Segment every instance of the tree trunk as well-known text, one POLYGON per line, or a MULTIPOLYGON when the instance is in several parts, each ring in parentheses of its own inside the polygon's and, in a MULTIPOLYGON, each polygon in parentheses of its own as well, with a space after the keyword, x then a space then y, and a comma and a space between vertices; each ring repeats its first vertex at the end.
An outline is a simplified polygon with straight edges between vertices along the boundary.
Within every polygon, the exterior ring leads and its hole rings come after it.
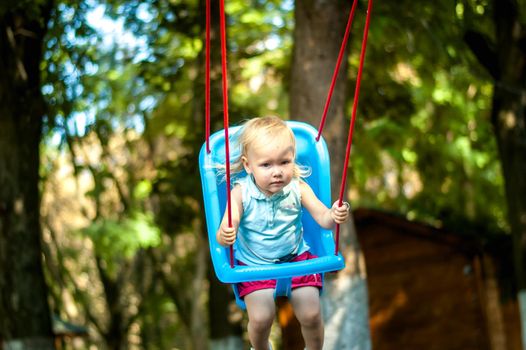
POLYGON ((26 8, 15 11, 5 5, 0 6, 0 188, 0 334, 4 348, 29 349, 54 349, 50 311, 47 301, 47 287, 45 283, 41 258, 41 232, 39 210, 40 201, 39 188, 39 145, 41 137, 44 109, 44 105, 41 93, 40 66, 42 55, 43 41, 52 5, 51 1, 41 1, 41 7, 26 4, 26 8), (37 18, 35 12, 40 14, 37 18))
POLYGON ((515 253, 518 284, 520 289, 526 289, 525 263, 524 256, 526 244, 526 108, 526 28, 519 20, 518 5, 512 0, 505 6, 495 0, 494 7, 499 10, 495 16, 497 30, 498 44, 497 57, 499 77, 495 85, 491 118, 497 140, 504 175, 510 224, 515 244, 515 253))
MULTIPOLYGON (((302 0, 295 3, 295 15, 294 46, 291 79, 290 104, 290 118, 308 122, 317 128, 320 121, 351 6, 351 2, 347 1, 302 0)), ((359 264, 361 254, 357 242, 355 230, 351 220, 348 224, 341 225, 340 249, 346 260, 347 268, 335 275, 326 274, 322 300, 325 324, 325 349, 370 349, 366 281, 364 273, 360 273, 359 264)), ((340 69, 340 75, 334 91, 323 135, 328 144, 331 157, 331 183, 333 201, 338 198, 344 159, 348 127, 348 122, 345 116, 346 99, 348 90, 347 71, 348 63, 345 59, 340 69)), ((353 30, 350 40, 361 37, 361 31, 353 30)), ((364 15, 364 11, 358 12, 356 16, 364 15)))
POLYGON ((108 329, 102 335, 109 349, 116 350, 123 349, 126 342, 126 338, 127 332, 122 328, 125 321, 124 311, 121 303, 123 283, 124 278, 122 278, 124 271, 127 267, 122 266, 118 273, 118 277, 114 279, 111 278, 103 266, 103 259, 96 255, 96 263, 102 285, 107 306, 108 320, 108 329))
POLYGON ((502 87, 496 87, 493 99, 492 120, 496 137, 504 176, 506 200, 508 211, 508 216, 512 234, 513 250, 515 273, 518 290, 518 299, 521 310, 523 349, 526 349, 526 278, 525 274, 526 260, 526 149, 525 109, 526 97, 524 85, 522 96, 517 94, 502 87), (516 124, 512 128, 510 124, 516 124))
POLYGON ((475 32, 467 32, 465 38, 467 43, 475 55, 495 81, 491 118, 499 152, 505 184, 505 193, 509 220, 513 241, 513 250, 515 273, 518 290, 518 299, 521 309, 523 348, 526 349, 526 199, 526 58, 526 25, 521 20, 520 8, 515 0, 493 1, 494 17, 496 32, 496 43, 490 43, 482 34, 475 32))

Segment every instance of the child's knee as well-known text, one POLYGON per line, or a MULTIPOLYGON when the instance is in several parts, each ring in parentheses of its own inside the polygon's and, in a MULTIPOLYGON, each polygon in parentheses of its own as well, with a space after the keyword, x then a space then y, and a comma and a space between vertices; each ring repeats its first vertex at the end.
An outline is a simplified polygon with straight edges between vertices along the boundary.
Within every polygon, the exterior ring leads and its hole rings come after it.
POLYGON ((318 327, 322 325, 322 320, 321 309, 319 308, 314 307, 310 308, 304 308, 301 312, 297 312, 296 316, 298 320, 302 326, 311 328, 312 327, 318 327))
POLYGON ((264 331, 268 329, 272 326, 274 319, 274 314, 269 312, 261 311, 263 312, 258 312, 254 314, 249 315, 249 319, 250 327, 254 329, 256 331, 264 331))

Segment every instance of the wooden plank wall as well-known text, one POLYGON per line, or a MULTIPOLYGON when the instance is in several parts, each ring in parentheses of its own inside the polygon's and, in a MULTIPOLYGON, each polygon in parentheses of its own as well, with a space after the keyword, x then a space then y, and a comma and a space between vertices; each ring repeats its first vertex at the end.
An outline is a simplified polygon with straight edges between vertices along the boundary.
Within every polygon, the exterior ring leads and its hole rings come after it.
MULTIPOLYGON (((506 336, 503 329, 498 335, 491 327, 511 316, 488 317, 488 295, 495 295, 495 289, 490 292, 486 288, 485 274, 481 272, 483 254, 463 238, 403 219, 382 214, 357 213, 355 219, 360 245, 365 258, 367 271, 371 335, 374 350, 404 349, 449 350, 491 350, 496 349, 492 344, 506 336)), ((498 346, 501 350, 514 349, 512 340, 507 346, 498 346)), ((493 302, 493 307, 500 304, 493 302)))

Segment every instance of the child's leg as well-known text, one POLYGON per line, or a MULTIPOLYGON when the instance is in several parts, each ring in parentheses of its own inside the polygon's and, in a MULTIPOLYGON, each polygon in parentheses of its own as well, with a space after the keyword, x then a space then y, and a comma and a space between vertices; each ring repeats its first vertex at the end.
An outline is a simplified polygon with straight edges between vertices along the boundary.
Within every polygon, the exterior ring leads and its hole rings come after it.
POLYGON ((307 350, 321 350, 323 345, 324 331, 320 301, 320 293, 318 288, 306 286, 308 287, 300 287, 292 290, 291 302, 296 316, 301 325, 302 332, 307 350))
POLYGON ((275 290, 271 289, 261 289, 246 295, 244 299, 247 309, 249 322, 248 323, 248 331, 250 342, 255 350, 268 350, 268 341, 272 324, 275 317, 275 303, 273 294, 275 290))

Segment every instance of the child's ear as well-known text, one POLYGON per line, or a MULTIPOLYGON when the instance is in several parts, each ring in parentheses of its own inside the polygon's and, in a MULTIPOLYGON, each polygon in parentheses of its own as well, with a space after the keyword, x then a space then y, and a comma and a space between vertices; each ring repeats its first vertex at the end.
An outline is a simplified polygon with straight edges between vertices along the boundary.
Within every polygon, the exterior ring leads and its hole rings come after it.
POLYGON ((243 157, 241 158, 243 166, 247 174, 251 174, 251 171, 249 165, 248 160, 245 156, 241 156, 243 157))

